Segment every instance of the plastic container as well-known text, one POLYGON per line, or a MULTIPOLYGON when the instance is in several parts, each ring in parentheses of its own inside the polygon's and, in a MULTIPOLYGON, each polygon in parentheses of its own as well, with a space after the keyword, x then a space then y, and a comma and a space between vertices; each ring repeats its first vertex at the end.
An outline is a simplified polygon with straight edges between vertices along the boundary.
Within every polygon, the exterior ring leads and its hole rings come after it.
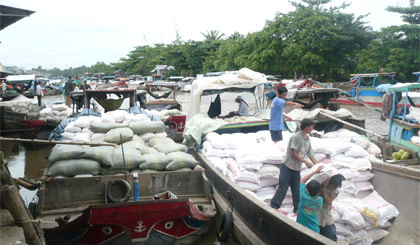
POLYGON ((133 179, 134 195, 134 201, 139 201, 139 182, 138 173, 133 173, 133 179))

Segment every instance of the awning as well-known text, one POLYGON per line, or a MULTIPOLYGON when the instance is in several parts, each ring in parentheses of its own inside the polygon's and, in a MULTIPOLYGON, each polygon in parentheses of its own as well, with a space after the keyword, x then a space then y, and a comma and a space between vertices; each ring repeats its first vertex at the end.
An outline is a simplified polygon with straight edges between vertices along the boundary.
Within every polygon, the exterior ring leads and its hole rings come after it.
POLYGON ((0 30, 2 30, 8 26, 16 22, 25 17, 27 17, 34 13, 34 11, 26 10, 17 8, 9 7, 4 5, 0 5, 0 30))

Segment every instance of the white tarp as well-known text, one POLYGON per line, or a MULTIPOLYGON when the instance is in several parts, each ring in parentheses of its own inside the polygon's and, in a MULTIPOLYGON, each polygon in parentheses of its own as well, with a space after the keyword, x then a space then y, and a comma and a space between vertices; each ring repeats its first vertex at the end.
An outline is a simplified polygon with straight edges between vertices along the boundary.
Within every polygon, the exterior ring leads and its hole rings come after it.
POLYGON ((222 89, 230 87, 251 88, 258 85, 254 93, 257 98, 263 97, 263 84, 268 82, 264 74, 253 71, 247 68, 243 68, 236 74, 225 74, 220 76, 212 77, 204 77, 196 79, 192 84, 191 98, 187 118, 190 118, 200 112, 201 96, 204 90, 209 89, 222 89))

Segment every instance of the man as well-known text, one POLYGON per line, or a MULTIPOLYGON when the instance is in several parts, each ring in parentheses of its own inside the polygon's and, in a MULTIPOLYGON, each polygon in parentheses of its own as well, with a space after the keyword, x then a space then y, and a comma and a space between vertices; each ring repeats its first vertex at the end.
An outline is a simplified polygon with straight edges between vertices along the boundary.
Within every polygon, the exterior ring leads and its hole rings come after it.
POLYGON ((289 186, 291 187, 294 210, 292 210, 296 213, 298 209, 299 199, 299 193, 300 171, 303 162, 308 168, 310 168, 317 163, 313 153, 310 140, 308 135, 310 134, 314 127, 315 123, 310 119, 303 119, 301 123, 301 130, 292 136, 288 144, 285 163, 281 165, 281 168, 279 180, 279 186, 274 196, 271 201, 270 206, 277 209, 281 206, 289 186), (304 159, 306 155, 309 157, 313 164, 304 159))
POLYGON ((43 82, 39 81, 38 80, 36 87, 36 95, 38 99, 38 106, 41 107, 42 105, 42 104, 41 100, 43 95, 44 95, 43 90, 41 84, 43 82))
POLYGON ((311 180, 307 185, 305 183, 315 174, 320 172, 323 166, 319 166, 315 171, 304 177, 300 183, 300 195, 301 197, 298 210, 297 217, 297 222, 302 225, 320 234, 320 230, 318 220, 318 216, 323 205, 323 199, 317 195, 321 189, 321 186, 319 182, 315 180, 311 180))
POLYGON ((297 109, 298 108, 302 108, 301 104, 289 101, 285 101, 288 91, 286 87, 282 86, 283 87, 279 87, 277 91, 277 95, 274 99, 271 106, 269 128, 272 140, 275 142, 280 141, 283 139, 282 135, 282 131, 284 128, 283 116, 286 120, 290 121, 293 120, 289 117, 285 115, 283 115, 283 109, 286 105, 295 105, 297 109))
POLYGON ((2 84, 2 95, 3 97, 6 96, 6 92, 7 86, 5 81, 3 79, 2 84))
POLYGON ((76 87, 77 86, 79 88, 81 88, 82 84, 80 79, 79 76, 76 76, 74 83, 76 87))
POLYGON ((237 96, 235 99, 235 102, 238 103, 239 103, 239 107, 237 111, 230 112, 228 115, 220 117, 221 118, 228 118, 236 116, 249 116, 249 107, 247 103, 245 102, 241 96, 237 96))
POLYGON ((70 93, 74 90, 74 86, 72 77, 70 76, 68 80, 65 84, 64 90, 65 100, 65 104, 69 107, 71 107, 72 101, 72 99, 70 97, 70 93))
POLYGON ((320 194, 323 199, 323 205, 318 217, 319 221, 320 234, 336 242, 337 242, 336 232, 336 228, 334 222, 331 212, 332 202, 338 195, 339 191, 338 189, 342 186, 342 180, 345 180, 344 176, 340 174, 336 174, 328 179, 323 185, 320 194))
POLYGON ((81 90, 91 89, 90 85, 87 83, 87 79, 85 78, 81 88, 83 89, 81 90))

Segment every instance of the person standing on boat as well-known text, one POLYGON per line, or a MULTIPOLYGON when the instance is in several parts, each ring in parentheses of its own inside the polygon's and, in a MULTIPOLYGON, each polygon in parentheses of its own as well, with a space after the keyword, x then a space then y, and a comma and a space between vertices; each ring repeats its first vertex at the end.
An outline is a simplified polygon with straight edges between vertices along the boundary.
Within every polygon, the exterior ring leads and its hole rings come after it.
POLYGON ((313 120, 309 119, 303 119, 301 123, 301 130, 293 135, 290 139, 288 144, 285 163, 281 165, 280 169, 279 186, 269 205, 273 208, 278 209, 281 205, 285 197, 287 191, 290 185, 292 195, 294 209, 292 210, 296 213, 298 209, 299 199, 299 183, 301 179, 300 175, 300 171, 303 162, 308 168, 310 168, 317 163, 312 149, 310 140, 308 135, 310 134, 313 129, 315 124, 313 120), (307 155, 312 162, 312 163, 304 159, 307 155))
POLYGON ((5 81, 3 79, 2 84, 2 97, 5 97, 6 96, 6 92, 7 86, 5 81))
POLYGON ((65 84, 64 88, 65 102, 66 105, 71 108, 72 100, 70 97, 70 93, 74 90, 74 86, 72 77, 70 76, 68 80, 65 84))
POLYGON ((80 80, 79 76, 76 76, 74 83, 78 88, 81 88, 82 86, 81 80, 80 80))
POLYGON ((339 189, 342 184, 342 180, 345 180, 344 176, 340 174, 336 174, 328 179, 322 184, 322 188, 320 194, 323 199, 323 205, 318 217, 320 232, 320 234, 336 242, 337 242, 336 229, 333 218, 331 213, 332 201, 337 197, 339 193, 339 189))
POLYGON ((291 118, 285 115, 283 115, 283 108, 287 105, 295 105, 297 109, 298 108, 302 108, 301 104, 285 100, 287 96, 288 91, 286 87, 283 86, 278 88, 277 92, 277 96, 273 99, 271 106, 270 117, 269 128, 272 140, 275 142, 280 141, 283 139, 282 134, 284 127, 283 116, 286 120, 290 121, 292 120, 291 118))
POLYGON ((41 107, 42 105, 42 101, 41 103, 42 96, 44 96, 43 90, 41 84, 43 83, 40 81, 39 80, 36 86, 36 95, 38 99, 38 106, 41 107))

